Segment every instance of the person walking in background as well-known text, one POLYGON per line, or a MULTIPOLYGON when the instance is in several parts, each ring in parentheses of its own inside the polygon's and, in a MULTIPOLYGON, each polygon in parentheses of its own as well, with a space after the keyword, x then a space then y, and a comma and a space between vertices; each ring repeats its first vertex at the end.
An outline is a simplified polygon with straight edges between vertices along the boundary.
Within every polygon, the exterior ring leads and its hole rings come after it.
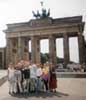
POLYGON ((16 93, 16 84, 15 71, 14 67, 12 63, 10 63, 8 67, 8 71, 7 69, 8 73, 8 77, 9 87, 9 94, 13 94, 16 93))

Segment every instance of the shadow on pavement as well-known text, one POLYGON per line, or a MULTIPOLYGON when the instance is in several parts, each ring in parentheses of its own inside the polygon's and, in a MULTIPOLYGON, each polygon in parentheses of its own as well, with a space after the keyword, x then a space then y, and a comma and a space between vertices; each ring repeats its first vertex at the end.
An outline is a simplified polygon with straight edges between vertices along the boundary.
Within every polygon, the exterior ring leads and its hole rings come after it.
POLYGON ((44 98, 50 97, 50 98, 54 96, 61 97, 66 96, 70 96, 66 93, 64 93, 57 91, 59 92, 54 93, 50 92, 48 93, 44 92, 36 93, 29 93, 17 94, 12 95, 13 97, 22 98, 27 98, 32 97, 41 98, 39 97, 44 98))

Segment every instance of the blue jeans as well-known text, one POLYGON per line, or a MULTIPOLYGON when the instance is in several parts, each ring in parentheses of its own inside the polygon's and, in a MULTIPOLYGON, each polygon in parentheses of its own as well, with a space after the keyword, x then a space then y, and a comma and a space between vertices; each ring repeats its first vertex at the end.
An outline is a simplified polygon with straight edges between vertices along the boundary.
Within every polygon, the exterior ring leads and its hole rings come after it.
POLYGON ((37 88, 36 86, 37 91, 41 91, 42 89, 42 82, 40 77, 37 77, 37 83, 36 81, 37 86, 37 88))

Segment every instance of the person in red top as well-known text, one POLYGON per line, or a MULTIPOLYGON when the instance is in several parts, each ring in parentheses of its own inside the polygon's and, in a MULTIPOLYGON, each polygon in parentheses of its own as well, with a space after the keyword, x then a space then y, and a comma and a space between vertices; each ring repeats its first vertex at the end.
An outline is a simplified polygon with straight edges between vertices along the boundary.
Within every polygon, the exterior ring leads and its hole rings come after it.
POLYGON ((50 64, 50 75, 49 88, 51 92, 56 92, 57 86, 57 81, 56 76, 55 67, 51 62, 50 64))

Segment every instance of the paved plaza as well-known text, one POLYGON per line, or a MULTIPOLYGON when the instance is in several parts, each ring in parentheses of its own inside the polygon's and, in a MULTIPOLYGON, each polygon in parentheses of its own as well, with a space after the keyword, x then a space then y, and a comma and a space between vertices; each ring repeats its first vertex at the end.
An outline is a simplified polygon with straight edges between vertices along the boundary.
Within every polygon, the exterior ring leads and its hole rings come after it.
POLYGON ((7 79, 7 70, 0 70, 0 87, 7 79))
POLYGON ((44 100, 42 99, 49 100, 86 100, 86 78, 58 78, 58 87, 57 91, 59 92, 55 93, 44 93, 30 94, 24 94, 20 95, 22 94, 19 95, 19 94, 12 96, 8 94, 8 82, 6 81, 0 88, 0 100, 21 100, 19 99, 24 100, 44 100))
POLYGON ((7 75, 7 70, 0 70, 0 79, 5 76, 7 75))

